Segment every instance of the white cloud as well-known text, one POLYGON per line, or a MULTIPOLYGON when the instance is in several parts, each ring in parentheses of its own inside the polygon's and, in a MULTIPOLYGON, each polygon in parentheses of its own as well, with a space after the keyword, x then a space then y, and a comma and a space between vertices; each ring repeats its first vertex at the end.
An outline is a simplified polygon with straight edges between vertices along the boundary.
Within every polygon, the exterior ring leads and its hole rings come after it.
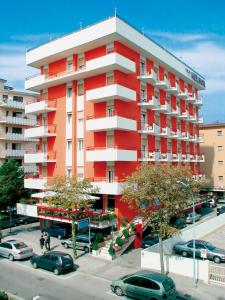
POLYGON ((166 32, 160 31, 148 31, 147 33, 151 36, 167 39, 172 41, 187 42, 192 42, 201 40, 205 40, 209 39, 210 35, 206 34, 196 33, 187 34, 179 33, 166 32))
POLYGON ((33 43, 42 42, 47 42, 53 39, 58 36, 62 35, 62 33, 44 33, 40 34, 33 34, 17 35, 13 35, 9 38, 11 38, 11 40, 22 42, 35 42, 33 43))

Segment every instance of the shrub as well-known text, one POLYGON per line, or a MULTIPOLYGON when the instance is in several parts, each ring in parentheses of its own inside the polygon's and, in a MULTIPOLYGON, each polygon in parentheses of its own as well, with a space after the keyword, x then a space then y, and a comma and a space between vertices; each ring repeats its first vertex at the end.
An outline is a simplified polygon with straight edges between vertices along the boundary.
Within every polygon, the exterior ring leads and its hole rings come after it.
POLYGON ((129 238, 130 234, 129 236, 129 231, 126 229, 125 228, 122 232, 124 237, 127 238, 129 238))
POLYGON ((8 300, 8 296, 4 291, 0 291, 0 300, 8 300))
POLYGON ((130 223, 130 226, 133 232, 134 231, 136 230, 136 227, 134 223, 130 223))
POLYGON ((122 225, 123 226, 125 227, 128 222, 128 219, 125 217, 124 217, 121 219, 122 225))
POLYGON ((122 239, 119 237, 117 237, 115 243, 119 245, 118 246, 122 247, 123 243, 122 239))
POLYGON ((93 244, 92 250, 96 251, 99 250, 98 242, 96 240, 96 238, 93 244))
POLYGON ((98 243, 102 241, 103 239, 103 234, 101 233, 97 233, 96 236, 95 241, 99 242, 98 243))
POLYGON ((115 253, 115 251, 113 247, 113 244, 111 243, 108 251, 111 256, 113 256, 115 253))

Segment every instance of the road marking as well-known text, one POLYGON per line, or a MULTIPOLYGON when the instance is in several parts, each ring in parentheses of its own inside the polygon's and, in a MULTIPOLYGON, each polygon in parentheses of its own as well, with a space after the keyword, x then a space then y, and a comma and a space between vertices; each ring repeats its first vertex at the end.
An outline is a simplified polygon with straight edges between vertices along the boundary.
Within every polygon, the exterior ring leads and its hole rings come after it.
POLYGON ((36 300, 40 298, 40 296, 38 295, 32 298, 34 299, 31 300, 36 300))

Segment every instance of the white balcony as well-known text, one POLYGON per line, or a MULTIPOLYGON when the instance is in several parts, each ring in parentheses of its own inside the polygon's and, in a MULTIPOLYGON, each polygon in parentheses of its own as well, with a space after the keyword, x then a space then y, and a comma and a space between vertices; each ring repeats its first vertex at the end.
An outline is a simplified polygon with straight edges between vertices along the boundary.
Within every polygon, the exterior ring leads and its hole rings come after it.
POLYGON ((182 162, 182 154, 180 153, 173 153, 172 156, 172 162, 182 162))
POLYGON ((182 162, 186 162, 184 163, 190 162, 190 154, 182 154, 182 162))
POLYGON ((144 82, 149 83, 154 85, 157 81, 157 74, 152 70, 151 72, 142 74, 139 77, 138 75, 138 79, 142 80, 144 82))
POLYGON ((19 109, 20 110, 24 110, 25 106, 26 105, 22 102, 14 101, 13 98, 11 99, 5 100, 1 99, 3 100, 0 100, 0 107, 11 108, 19 109))
POLYGON ((202 106, 203 105, 203 101, 202 98, 200 99, 196 99, 196 102, 194 103, 193 104, 197 106, 202 106))
POLYGON ((58 74, 48 75, 39 75, 26 79, 25 84, 25 89, 36 91, 54 86, 68 82, 76 80, 85 79, 85 78, 108 72, 115 70, 119 70, 125 73, 135 72, 135 63, 129 59, 117 53, 110 53, 110 54, 87 61, 85 66, 77 70, 67 71, 58 74))
POLYGON ((24 181, 24 187, 30 189, 35 189, 42 190, 46 189, 47 183, 47 178, 25 178, 24 181))
POLYGON ((188 101, 194 104, 195 103, 197 99, 195 94, 189 94, 187 101, 188 101))
POLYGON ((118 116, 114 116, 102 118, 90 119, 86 121, 86 130, 89 131, 102 131, 118 129, 130 131, 136 131, 137 129, 137 123, 136 121, 131 119, 118 116))
POLYGON ((186 121, 195 122, 196 122, 196 116, 194 115, 189 115, 188 120, 186 121))
POLYGON ((22 134, 12 133, 5 133, 1 135, 0 136, 0 140, 18 141, 25 142, 38 142, 38 140, 36 139, 28 138, 24 138, 26 137, 22 134))
POLYGON ((149 108, 158 108, 160 105, 158 98, 157 98, 153 96, 152 99, 149 100, 145 99, 141 99, 140 103, 138 103, 139 106, 149 108))
POLYGON ((205 162, 205 156, 202 154, 198 155, 196 155, 196 158, 197 162, 205 162))
POLYGON ((32 138, 49 137, 56 136, 56 129, 55 125, 50 125, 48 126, 42 126, 34 128, 30 128, 25 130, 25 135, 24 133, 25 138, 32 138))
POLYGON ((25 108, 25 113, 28 114, 38 114, 45 113, 53 111, 56 111, 56 100, 42 100, 42 101, 31 103, 26 105, 25 108))
POLYGON ((193 162, 197 162, 197 156, 192 154, 190 154, 190 162, 195 163, 193 162))
POLYGON ((185 111, 183 112, 178 116, 180 119, 184 119, 185 120, 189 119, 189 115, 188 111, 185 111))
POLYGON ((12 124, 13 125, 15 124, 16 125, 29 126, 33 126, 37 125, 37 121, 33 119, 28 119, 20 117, 17 117, 7 116, 2 118, 1 117, 0 123, 12 124))
POLYGON ((159 158, 161 162, 172 162, 172 153, 160 153, 160 154, 159 158))
POLYGON ((180 114, 180 109, 177 105, 176 109, 172 108, 171 106, 170 110, 171 111, 167 113, 171 116, 178 117, 180 114))
POLYGON ((185 100, 188 99, 189 95, 187 89, 183 90, 185 91, 181 91, 181 89, 178 95, 179 97, 185 100))
POLYGON ((89 90, 86 91, 86 101, 99 102, 107 101, 109 100, 113 100, 114 98, 126 101, 136 101, 136 91, 133 90, 118 84, 111 84, 113 85, 109 85, 102 87, 98 88, 89 90))
POLYGON ((200 135, 196 137, 196 142, 199 143, 203 143, 204 141, 204 136, 202 135, 200 135))
POLYGON ((159 162, 160 160, 160 152, 158 151, 154 152, 149 152, 148 155, 148 161, 150 161, 159 162))
POLYGON ((124 185, 124 183, 118 182, 99 181, 94 181, 90 183, 95 187, 98 187, 99 189, 99 193, 102 194, 118 195, 122 194, 123 189, 124 185))
POLYGON ((145 123, 144 123, 142 124, 141 125, 141 130, 139 130, 139 133, 144 134, 159 135, 160 131, 160 130, 159 126, 154 123, 150 125, 145 123))
POLYGON ((171 138, 177 139, 181 139, 181 131, 177 129, 176 131, 172 130, 171 131, 171 138))
POLYGON ((51 152, 49 153, 25 153, 24 156, 24 163, 41 163, 54 162, 56 161, 56 157, 55 152, 51 152))
POLYGON ((35 165, 24 165, 23 168, 25 174, 32 173, 38 173, 38 167, 35 165))
POLYGON ((171 138, 171 129, 168 127, 162 127, 160 130, 160 136, 167 137, 167 138, 171 138))
POLYGON ((171 94, 178 95, 180 91, 180 89, 177 83, 176 83, 173 87, 170 83, 169 81, 169 85, 167 89, 166 90, 167 92, 171 94))
POLYGON ((158 107, 152 108, 152 110, 157 111, 164 113, 170 113, 171 111, 171 107, 169 103, 167 102, 163 103, 165 104, 160 104, 158 107))
POLYGON ((7 150, 6 155, 6 157, 23 157, 24 155, 24 150, 7 150))
POLYGON ((203 124, 204 120, 203 121, 203 117, 198 117, 197 124, 201 124, 199 125, 203 124))
POLYGON ((98 149, 90 150, 86 150, 86 161, 91 161, 89 162, 98 161, 137 161, 137 151, 135 150, 127 150, 112 148, 105 148, 107 149, 103 149, 99 150, 98 149))
POLYGON ((164 80, 159 80, 159 78, 155 85, 159 88, 162 89, 167 90, 168 89, 170 85, 168 80, 165 76, 164 80))
POLYGON ((189 133, 187 132, 181 132, 181 139, 185 141, 188 141, 189 139, 189 133))
POLYGON ((192 142, 196 142, 197 138, 196 140, 196 135, 191 135, 190 133, 189 137, 189 141, 192 142))

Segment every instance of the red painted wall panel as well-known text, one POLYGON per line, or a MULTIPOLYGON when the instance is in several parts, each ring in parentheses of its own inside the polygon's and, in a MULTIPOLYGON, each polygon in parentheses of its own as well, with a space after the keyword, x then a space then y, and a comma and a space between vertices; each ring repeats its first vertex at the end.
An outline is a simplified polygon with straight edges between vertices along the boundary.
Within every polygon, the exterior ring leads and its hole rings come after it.
POLYGON ((65 72, 67 67, 67 61, 64 57, 64 59, 59 60, 55 62, 49 64, 48 67, 48 72, 49 76, 63 72, 65 72))
POLYGON ((91 60, 99 57, 107 55, 106 54, 106 47, 105 45, 94 49, 88 50, 90 51, 85 52, 84 57, 85 57, 85 61, 91 60))
POLYGON ((166 92, 164 90, 160 90, 160 104, 163 105, 165 104, 166 100, 166 92))
POLYGON ((164 79, 165 69, 161 66, 159 66, 159 80, 163 81, 164 79))

